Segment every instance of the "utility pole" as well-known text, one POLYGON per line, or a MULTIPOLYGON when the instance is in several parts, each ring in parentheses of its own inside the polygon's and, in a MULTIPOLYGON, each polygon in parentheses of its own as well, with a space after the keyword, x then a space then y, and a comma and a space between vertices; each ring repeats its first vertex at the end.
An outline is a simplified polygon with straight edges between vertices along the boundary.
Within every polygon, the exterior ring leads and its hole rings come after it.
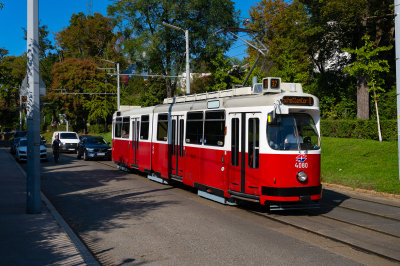
POLYGON ((37 214, 41 213, 41 199, 40 194, 41 190, 40 175, 40 108, 39 73, 39 49, 38 6, 38 0, 27 0, 27 67, 27 84, 28 88, 27 107, 27 174, 27 214, 37 214))
POLYGON ((173 25, 166 23, 163 22, 162 24, 167 27, 168 27, 172 28, 176 30, 180 30, 185 32, 186 46, 186 93, 189 94, 190 94, 190 72, 189 55, 190 55, 189 50, 189 31, 187 30, 183 30, 183 29, 173 25))
MULTIPOLYGON (((119 63, 115 63, 115 62, 104 59, 100 59, 103 61, 105 61, 111 63, 116 64, 117 68, 116 67, 117 73, 117 111, 119 111, 120 107, 120 76, 119 67, 119 63)), ((100 69, 111 69, 109 68, 97 68, 100 69)), ((115 72, 115 68, 111 68, 114 70, 115 72)))
POLYGON ((19 130, 22 131, 22 95, 21 86, 19 86, 20 96, 20 125, 19 130))
MULTIPOLYGON (((400 165, 400 0, 395 0, 394 3, 395 11, 394 9, 395 17, 395 57, 396 65, 396 87, 397 95, 396 93, 397 105, 397 114, 398 136, 398 157, 399 167, 400 165)), ((400 166, 399 168, 399 182, 400 180, 400 166)))

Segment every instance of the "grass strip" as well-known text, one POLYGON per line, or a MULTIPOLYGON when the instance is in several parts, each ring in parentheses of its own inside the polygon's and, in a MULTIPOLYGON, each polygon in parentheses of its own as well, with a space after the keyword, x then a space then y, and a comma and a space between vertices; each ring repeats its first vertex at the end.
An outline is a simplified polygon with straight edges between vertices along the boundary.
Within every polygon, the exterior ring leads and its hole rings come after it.
POLYGON ((398 164, 398 141, 386 141, 381 143, 374 140, 342 138, 322 137, 321 177, 324 182, 344 185, 353 188, 358 188, 394 194, 400 194, 400 188, 398 164))

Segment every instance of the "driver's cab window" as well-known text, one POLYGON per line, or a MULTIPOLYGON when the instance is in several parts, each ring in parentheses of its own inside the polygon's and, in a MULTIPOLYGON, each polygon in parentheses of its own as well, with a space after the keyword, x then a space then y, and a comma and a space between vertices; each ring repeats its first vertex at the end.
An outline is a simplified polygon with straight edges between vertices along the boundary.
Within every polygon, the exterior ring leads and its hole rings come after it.
POLYGON ((291 114, 289 115, 277 115, 275 120, 268 122, 267 129, 267 137, 269 146, 273 149, 278 150, 318 150, 320 147, 320 139, 316 127, 312 118, 307 114, 291 114))

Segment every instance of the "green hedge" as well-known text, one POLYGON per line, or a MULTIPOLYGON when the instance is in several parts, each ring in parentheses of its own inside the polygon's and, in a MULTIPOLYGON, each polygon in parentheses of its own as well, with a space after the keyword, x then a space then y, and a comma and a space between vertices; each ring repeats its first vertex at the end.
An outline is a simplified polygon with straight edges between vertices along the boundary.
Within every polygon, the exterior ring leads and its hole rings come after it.
MULTIPOLYGON (((377 120, 321 120, 321 135, 323 136, 330 137, 349 138, 368 139, 379 140, 377 125, 377 120)), ((397 140, 397 120, 383 120, 379 122, 381 125, 382 139, 388 141, 393 140, 397 140)))
POLYGON ((96 124, 98 125, 93 125, 87 126, 88 132, 96 134, 100 133, 104 133, 105 131, 105 125, 101 124, 96 124))

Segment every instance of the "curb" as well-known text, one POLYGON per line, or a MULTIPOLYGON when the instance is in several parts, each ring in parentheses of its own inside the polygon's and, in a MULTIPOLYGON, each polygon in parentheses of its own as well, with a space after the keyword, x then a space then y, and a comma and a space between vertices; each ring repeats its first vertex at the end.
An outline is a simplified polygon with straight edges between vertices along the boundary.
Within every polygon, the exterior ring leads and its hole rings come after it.
POLYGON ((371 190, 362 189, 356 188, 352 188, 347 186, 336 184, 322 182, 322 185, 325 187, 332 187, 346 190, 354 192, 359 192, 371 195, 383 196, 384 197, 391 198, 400 199, 400 195, 387 193, 383 192, 379 192, 371 190))
MULTIPOLYGON (((41 199, 45 202, 46 206, 49 210, 59 225, 64 231, 69 238, 88 266, 100 266, 99 262, 97 261, 86 247, 69 226, 47 198, 41 190, 41 199)), ((16 162, 13 156, 12 157, 9 152, 7 153, 26 179, 27 175, 20 165, 16 162)), ((2 148, 6 149, 5 147, 2 148)))

